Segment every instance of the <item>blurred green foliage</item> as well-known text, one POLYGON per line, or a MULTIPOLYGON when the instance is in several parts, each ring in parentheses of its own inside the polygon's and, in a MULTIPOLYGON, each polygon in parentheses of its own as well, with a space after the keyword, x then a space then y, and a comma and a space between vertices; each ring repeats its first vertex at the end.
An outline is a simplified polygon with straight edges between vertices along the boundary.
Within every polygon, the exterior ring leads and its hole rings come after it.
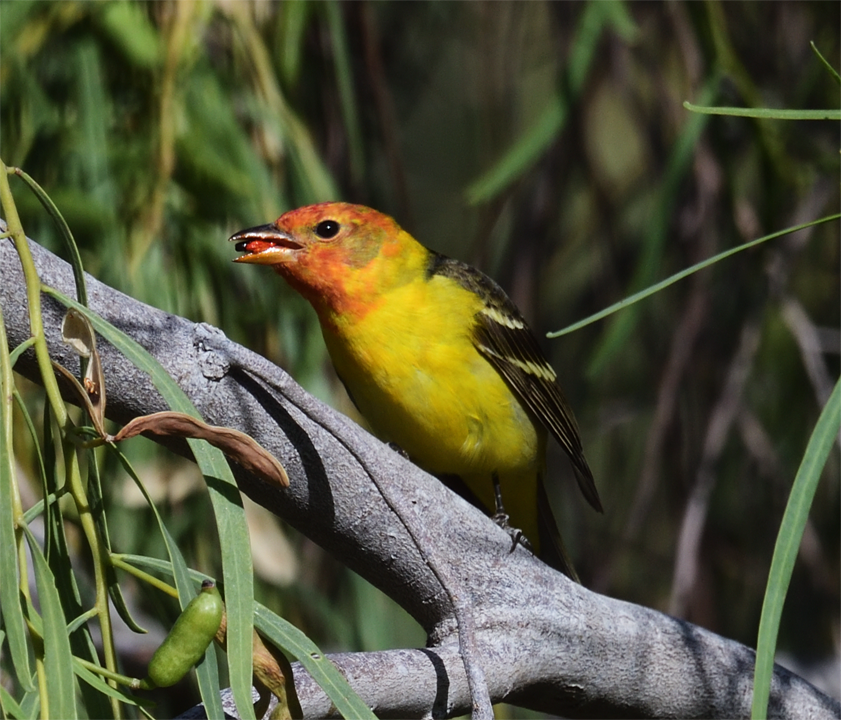
MULTIPOLYGON (((838 3, 397 2, 17 2, 0 3, 0 157, 36 178, 56 201, 77 237, 88 272, 131 295, 174 313, 211 323, 283 366, 311 392, 353 413, 329 367, 314 316, 300 298, 265 269, 233 266, 226 238, 237 229, 270 221, 291 207, 332 198, 365 203, 393 215, 424 244, 477 265, 500 281, 540 333, 558 329, 707 256, 764 234, 838 211, 838 124, 827 122, 784 122, 692 115, 681 103, 810 109, 838 107, 838 87, 808 46, 811 40, 830 62, 840 54, 838 3)), ((579 498, 558 488, 559 514, 585 585, 679 615, 753 646, 776 530, 807 439, 839 371, 839 247, 837 223, 745 252, 599 324, 545 344, 581 424, 584 445, 607 509, 604 518, 580 511, 579 498), (697 570, 683 589, 676 585, 678 548, 687 504, 707 500, 697 570), (704 472, 714 477, 706 495, 697 491, 704 472), (758 335, 754 350, 741 341, 753 329, 758 335)), ((421 643, 424 639, 406 615, 303 538, 293 537, 285 572, 257 587, 261 598, 330 649, 369 649, 421 643)), ((835 454, 819 489, 781 626, 780 646, 807 663, 824 659, 839 647, 839 462, 835 454)), ((187 503, 170 488, 171 530, 194 565, 211 571, 219 560, 208 556, 207 501, 187 503)), ((117 481, 107 499, 126 518, 113 542, 123 552, 146 553, 148 514, 129 506, 117 481)), ((34 200, 20 192, 18 200, 27 234, 60 253, 55 231, 34 200)), ((148 443, 136 443, 133 460, 167 479, 184 470, 165 465, 148 443)), ((552 471, 564 471, 557 451, 552 471)))

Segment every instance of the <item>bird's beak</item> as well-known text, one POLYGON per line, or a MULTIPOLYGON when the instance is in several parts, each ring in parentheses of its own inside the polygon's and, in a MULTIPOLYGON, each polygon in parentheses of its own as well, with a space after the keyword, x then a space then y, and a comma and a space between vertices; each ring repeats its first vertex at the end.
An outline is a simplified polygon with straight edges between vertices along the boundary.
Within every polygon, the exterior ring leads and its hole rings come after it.
POLYGON ((302 245, 281 231, 273 224, 268 224, 239 231, 230 237, 229 241, 236 242, 235 250, 246 254, 236 258, 234 262, 271 265, 281 263, 293 256, 295 251, 301 249, 302 245))

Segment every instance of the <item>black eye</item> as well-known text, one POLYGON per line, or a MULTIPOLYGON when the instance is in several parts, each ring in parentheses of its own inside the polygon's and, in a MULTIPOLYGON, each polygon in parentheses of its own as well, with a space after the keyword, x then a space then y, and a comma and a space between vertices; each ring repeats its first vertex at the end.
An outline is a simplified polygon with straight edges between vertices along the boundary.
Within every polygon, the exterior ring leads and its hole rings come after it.
POLYGON ((315 231, 318 236, 324 239, 329 239, 336 236, 340 229, 339 223, 333 220, 324 220, 316 226, 315 231))

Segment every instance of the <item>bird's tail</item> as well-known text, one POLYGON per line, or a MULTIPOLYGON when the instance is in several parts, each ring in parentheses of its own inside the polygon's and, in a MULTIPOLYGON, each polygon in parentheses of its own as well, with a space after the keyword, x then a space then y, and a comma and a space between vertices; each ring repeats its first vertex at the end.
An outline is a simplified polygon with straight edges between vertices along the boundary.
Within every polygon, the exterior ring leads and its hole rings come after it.
POLYGON ((565 547, 552 511, 545 485, 542 476, 538 480, 538 495, 537 499, 538 513, 538 529, 540 540, 540 557, 544 562, 568 576, 574 581, 580 584, 580 579, 573 566, 565 547))

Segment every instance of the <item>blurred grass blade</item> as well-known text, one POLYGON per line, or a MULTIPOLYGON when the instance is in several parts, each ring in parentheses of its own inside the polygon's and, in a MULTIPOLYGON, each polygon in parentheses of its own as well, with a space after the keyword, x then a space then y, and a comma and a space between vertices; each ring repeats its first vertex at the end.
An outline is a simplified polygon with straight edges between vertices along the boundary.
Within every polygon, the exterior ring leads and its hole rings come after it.
POLYGON ((296 658, 311 675, 328 696, 339 713, 346 718, 366 718, 372 720, 376 717, 362 699, 353 691, 348 682, 335 666, 307 636, 296 627, 278 616, 259 603, 255 603, 255 625, 262 634, 280 648, 296 658))
POLYGON ((841 429, 841 380, 839 380, 820 416, 808 444, 793 484, 789 500, 783 517, 775 547, 759 626, 751 717, 757 719, 766 717, 777 638, 781 616, 793 569, 817 486, 831 449, 841 429))
POLYGON ((565 99, 556 94, 552 97, 540 117, 532 127, 517 139, 507 152, 487 171, 469 185, 465 192, 467 204, 474 205, 490 200, 525 173, 555 139, 565 124, 568 111, 568 105, 565 99))
POLYGON ((590 68, 604 28, 611 23, 623 36, 634 33, 633 22, 624 4, 620 2, 588 2, 582 13, 570 53, 570 61, 567 71, 569 94, 557 93, 549 99, 547 106, 533 126, 522 134, 492 167, 469 185, 465 192, 467 203, 474 205, 490 200, 523 175, 556 139, 566 123, 570 103, 575 101, 583 85, 590 68))
MULTIPOLYGON (((690 114, 671 150, 662 182, 659 186, 655 209, 649 225, 650 230, 643 239, 643 248, 628 289, 631 293, 650 286, 660 270, 666 238, 672 221, 674 204, 680 190, 681 182, 690 168, 700 134, 708 122, 707 116, 690 114)), ((587 369, 587 375, 592 379, 602 374, 608 364, 625 347, 637 324, 637 313, 636 310, 614 317, 600 340, 587 369)), ((707 81, 700 94, 705 102, 712 102, 719 84, 719 75, 713 74, 707 81)))
POLYGON ((547 337, 554 338, 573 332, 634 304, 685 278, 694 273, 737 253, 781 236, 825 223, 841 219, 841 214, 837 214, 791 227, 751 241, 725 251, 689 267, 586 318, 558 331, 547 333, 547 337))
POLYGON ((109 162, 109 148, 108 117, 112 110, 111 98, 106 89, 101 47, 89 38, 76 43, 75 74, 77 84, 75 89, 78 105, 77 123, 81 132, 76 136, 79 147, 79 156, 83 187, 97 204, 100 226, 108 235, 113 233, 116 223, 117 193, 109 162))
POLYGON ((276 46, 279 51, 280 74, 286 86, 293 86, 297 84, 299 78, 303 60, 304 34, 312 5, 304 0, 287 0, 280 5, 278 12, 278 41, 276 46))
POLYGON ((568 80, 572 98, 576 99, 582 89, 598 49, 603 30, 608 26, 626 42, 632 43, 639 32, 626 3, 619 0, 591 0, 585 7, 576 30, 569 56, 568 80))
POLYGON ((322 5, 325 12, 332 44, 333 58, 342 116, 347 136, 351 176, 355 183, 361 183, 364 176, 364 156, 360 118, 353 85, 352 64, 340 3, 336 0, 329 0, 322 5))
POLYGON ((809 42, 812 49, 822 63, 827 69, 838 84, 841 85, 841 77, 832 65, 827 61, 823 55, 818 49, 813 40, 809 42))
MULTIPOLYGON (((228 659, 231 688, 240 716, 248 720, 254 716, 251 695, 252 659, 252 638, 253 570, 249 537, 241 498, 229 466, 222 452, 202 441, 188 440, 192 452, 206 480, 217 523, 223 568, 223 580, 226 590, 225 598, 228 623, 228 659)), ((137 367, 147 373, 155 386, 172 409, 202 419, 199 413, 181 389, 159 364, 142 346, 95 314, 53 289, 43 286, 43 291, 66 306, 74 308, 88 318, 98 332, 121 352, 137 367)), ((214 663, 202 663, 201 666, 210 666, 214 663)))
POLYGON ((130 60, 133 65, 150 70, 160 65, 161 55, 161 42, 157 28, 150 22, 144 5, 132 2, 123 1, 97 4, 94 18, 112 40, 130 60))
POLYGON ((321 159, 309 128, 291 109, 279 87, 272 65, 270 54, 262 37, 255 25, 248 4, 234 3, 225 7, 234 23, 253 69, 255 86, 263 100, 262 105, 265 112, 261 120, 276 129, 288 149, 294 176, 301 191, 300 201, 311 203, 338 199, 340 195, 334 179, 321 159))
POLYGON ((76 695, 76 684, 73 672, 73 659, 63 611, 54 576, 49 566, 40 546, 28 528, 24 525, 23 529, 29 543, 43 624, 44 670, 47 680, 46 686, 49 716, 71 720, 77 718, 76 695))
POLYGON ((28 691, 35 690, 30 681, 31 673, 25 621, 19 595, 19 573, 14 511, 15 479, 15 470, 13 454, 13 398, 14 384, 3 315, 0 309, 0 434, 0 505, 0 559, 0 605, 3 623, 7 636, 10 655, 15 674, 24 690, 28 691))
POLYGON ((703 114, 779 120, 841 120, 841 110, 811 110, 756 108, 724 107, 695 105, 685 100, 683 106, 690 111, 703 114))

